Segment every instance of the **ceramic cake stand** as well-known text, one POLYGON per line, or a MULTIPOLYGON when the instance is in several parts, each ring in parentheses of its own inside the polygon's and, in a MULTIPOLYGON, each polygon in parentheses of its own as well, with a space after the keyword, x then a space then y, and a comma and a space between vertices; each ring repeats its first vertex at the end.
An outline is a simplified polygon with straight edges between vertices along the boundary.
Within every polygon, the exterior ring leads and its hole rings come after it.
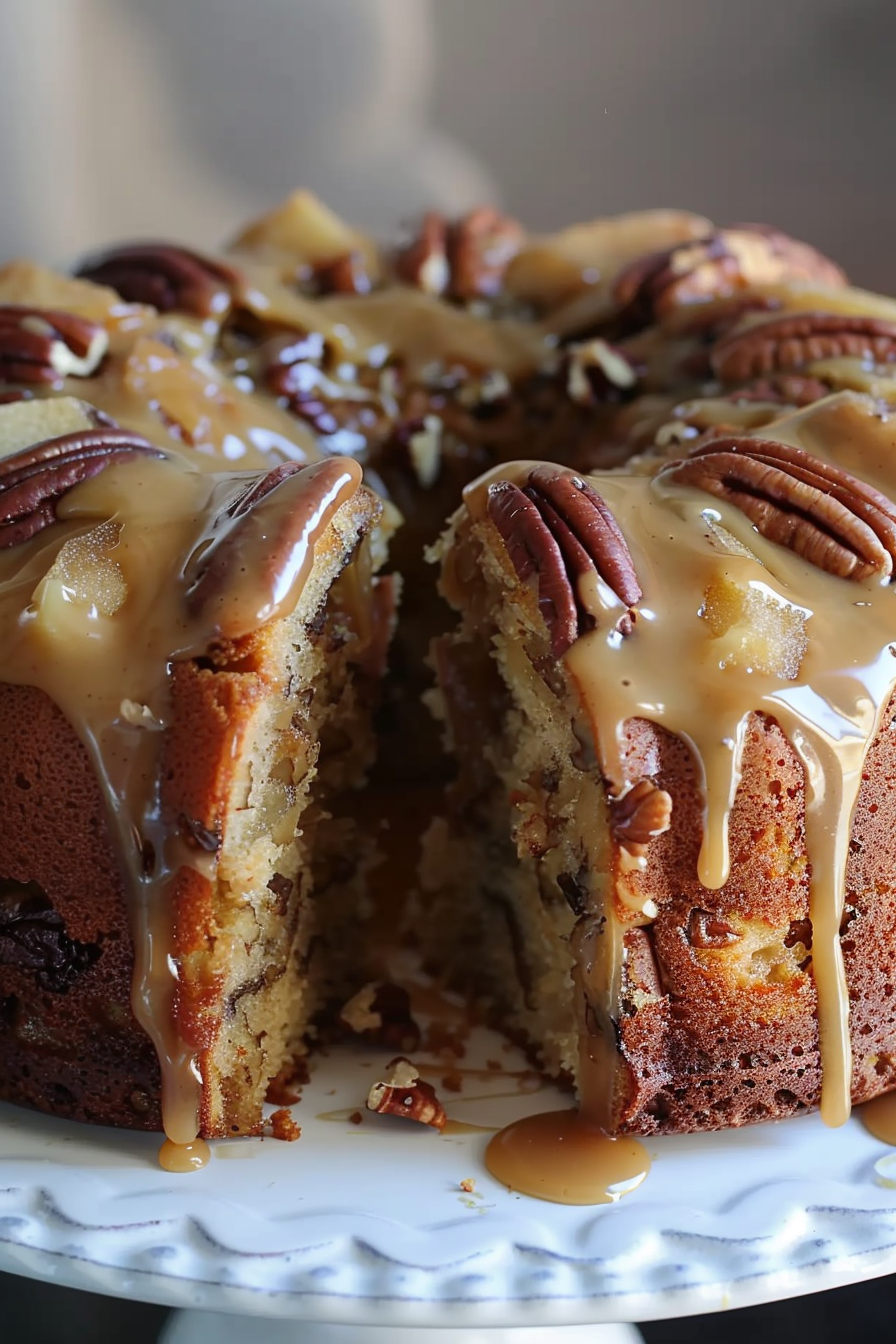
MULTIPOLYGON (((365 1114, 361 1125, 349 1122, 389 1055, 347 1048, 318 1059, 293 1115, 303 1129, 299 1141, 241 1140, 215 1144, 212 1162, 200 1172, 174 1177, 157 1167, 158 1137, 83 1126, 0 1105, 0 1269, 93 1291, 235 1317, 215 1324, 185 1311, 169 1325, 167 1344, 250 1339, 254 1327, 239 1314, 281 1318, 265 1339, 357 1340, 363 1325, 373 1342, 401 1327, 456 1329, 469 1341, 518 1327, 568 1327, 684 1315, 803 1294, 896 1270, 896 1153, 869 1135, 857 1118, 833 1132, 813 1116, 721 1134, 663 1139, 648 1143, 655 1164, 646 1182, 616 1205, 584 1208, 554 1205, 510 1193, 486 1174, 482 1155, 490 1134, 473 1126, 498 1126, 524 1114, 569 1104, 498 1037, 477 1029, 466 1045, 460 1093, 443 1088, 444 1063, 431 1072, 451 1118, 471 1127, 445 1136, 405 1121, 365 1114)), ((609 1336, 617 1344, 628 1338, 619 1328, 609 1336)), ((587 1332, 569 1329, 571 1341, 587 1332)))

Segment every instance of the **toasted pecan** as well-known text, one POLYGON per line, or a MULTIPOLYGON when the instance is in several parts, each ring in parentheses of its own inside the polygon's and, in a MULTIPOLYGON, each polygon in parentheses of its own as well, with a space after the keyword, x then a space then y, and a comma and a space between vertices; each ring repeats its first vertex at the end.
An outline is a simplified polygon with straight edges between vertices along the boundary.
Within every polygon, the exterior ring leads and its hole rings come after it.
POLYGON ((396 252, 394 259, 395 272, 400 279, 434 295, 446 294, 460 302, 493 297, 501 288, 505 270, 522 245, 525 235, 520 223, 491 208, 479 207, 454 222, 435 212, 427 212, 412 240, 396 252))
POLYGON ((369 1092, 366 1104, 368 1109, 378 1114, 389 1115, 411 1120, 441 1131, 447 1122, 445 1110, 432 1085, 421 1078, 415 1065, 405 1057, 399 1057, 392 1060, 386 1067, 384 1079, 373 1084, 369 1092))
POLYGON ((75 272, 79 277, 114 288, 126 301, 152 306, 161 312, 180 311, 202 318, 221 315, 230 305, 233 289, 240 279, 239 272, 232 266, 179 246, 160 242, 146 242, 114 248, 87 258, 75 272))
POLYGON ((24 305, 0 304, 0 380, 7 382, 43 383, 58 384, 67 376, 86 377, 93 373, 102 361, 108 347, 108 335, 102 326, 74 314, 24 305))
POLYGON ((765 538, 785 546, 832 575, 857 580, 891 577, 896 559, 896 503, 847 471, 790 445, 759 438, 724 436, 703 443, 687 458, 670 464, 658 474, 657 480, 670 479, 701 489, 738 507, 765 538))
POLYGON ((607 504, 585 480, 559 468, 544 465, 532 469, 523 488, 502 480, 488 487, 488 515, 500 533, 521 583, 537 577, 539 607, 551 634, 552 652, 560 658, 583 632, 592 626, 594 620, 580 606, 577 579, 595 571, 623 604, 630 608, 641 599, 641 590, 627 544, 607 504))
POLYGON ((142 438, 124 429, 104 426, 96 429, 76 432, 45 441, 0 460, 0 548, 8 548, 24 542, 55 522, 57 502, 73 487, 97 474, 113 463, 141 456, 165 457, 164 453, 142 438))
POLYGON ((813 312, 774 317, 743 329, 728 332, 716 344, 710 356, 713 373, 724 383, 743 383, 768 375, 798 371, 817 361, 845 357, 883 364, 896 362, 896 323, 866 316, 813 312))
POLYGON ((231 610, 226 597, 249 568, 257 579, 265 580, 272 595, 282 588, 284 578, 297 563, 303 563, 310 520, 328 520, 337 510, 339 486, 347 474, 359 480, 361 470, 354 464, 331 458, 308 466, 288 461, 259 476, 250 486, 229 499, 216 520, 206 548, 200 548, 185 569, 188 604, 193 612, 218 607, 220 632, 225 638, 240 634, 238 604, 231 610), (303 490, 307 491, 308 508, 298 506, 303 490), (298 491, 292 487, 297 476, 302 478, 298 491), (231 630, 229 621, 238 623, 231 630))
POLYGON ((668 830, 671 823, 672 799, 668 792, 660 788, 648 779, 641 779, 620 796, 610 801, 610 829, 615 840, 632 855, 641 856, 646 853, 650 841, 668 830))
POLYGON ((703 239, 683 242, 674 247, 638 259, 622 271, 615 281, 613 293, 620 310, 620 321, 625 329, 648 325, 680 307, 730 295, 753 285, 800 279, 833 286, 845 283, 843 272, 817 250, 767 226, 751 224, 718 230, 703 239))

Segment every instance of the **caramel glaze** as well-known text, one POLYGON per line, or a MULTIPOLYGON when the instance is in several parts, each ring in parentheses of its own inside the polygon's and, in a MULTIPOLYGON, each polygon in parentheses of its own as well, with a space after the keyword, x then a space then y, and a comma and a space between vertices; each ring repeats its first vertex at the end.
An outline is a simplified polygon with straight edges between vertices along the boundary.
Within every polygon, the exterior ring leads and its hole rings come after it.
POLYGON ((186 1143, 175 1143, 170 1139, 166 1139, 159 1150, 159 1163, 162 1169, 173 1174, 181 1174, 200 1169, 208 1163, 210 1156, 209 1146, 203 1139, 198 1138, 186 1143))
MULTIPOLYGON (((739 781, 741 755, 748 716, 756 710, 774 719, 788 737, 805 771, 805 837, 811 872, 809 898, 822 1076, 821 1114, 827 1125, 841 1126, 849 1116, 852 1071, 848 996, 840 944, 849 839, 864 761, 896 684, 896 611, 892 584, 884 576, 857 582, 836 577, 759 534, 739 508, 664 476, 607 473, 588 477, 614 514, 628 545, 643 591, 629 636, 617 631, 624 604, 594 573, 579 582, 577 601, 595 624, 565 654, 566 669, 590 729, 609 795, 620 796, 633 781, 626 774, 623 727, 632 718, 652 720, 688 743, 702 780, 704 824, 698 867, 699 882, 713 891, 724 886, 729 874, 728 821, 739 781), (802 627, 789 667, 767 670, 738 661, 705 620, 706 594, 721 580, 759 595, 802 627)), ((651 920, 649 909, 639 913, 616 899, 580 923, 572 940, 580 1011, 579 1114, 587 1129, 608 1128, 614 1106, 615 1048, 608 1024, 618 1017, 624 928, 651 920), (583 1028, 585 995, 605 1028, 597 1037, 583 1028)), ((868 398, 844 392, 760 431, 847 469, 892 496, 896 490, 896 424, 868 398)), ((522 1182, 535 1144, 566 1142, 570 1116, 562 1114, 513 1127, 490 1147, 489 1165, 500 1180, 522 1182)), ((475 520, 484 520, 488 485, 499 476, 522 482, 534 463, 521 463, 484 477, 467 490, 465 505, 475 520)), ((554 1199, 568 1177, 554 1179, 554 1199)))
POLYGON ((162 822, 160 760, 169 716, 169 672, 174 661, 202 656, 214 641, 239 639, 294 609, 314 563, 315 546, 340 508, 356 494, 362 474, 357 464, 334 459, 264 477, 256 472, 201 472, 191 460, 171 454, 111 464, 58 499, 55 524, 22 544, 0 550, 0 621, 5 632, 0 664, 3 682, 38 687, 61 709, 86 746, 107 801, 112 833, 130 909, 135 949, 133 1013, 155 1045, 161 1066, 163 1123, 168 1139, 161 1156, 167 1170, 186 1170, 201 1164, 206 1148, 198 1138, 201 1079, 193 1052, 179 1037, 175 1017, 177 966, 172 956, 174 884, 185 868, 213 875, 216 857, 192 848, 162 822))
POLYGON ((875 1137, 896 1148, 896 1093, 887 1093, 863 1104, 859 1109, 860 1117, 867 1130, 875 1137))

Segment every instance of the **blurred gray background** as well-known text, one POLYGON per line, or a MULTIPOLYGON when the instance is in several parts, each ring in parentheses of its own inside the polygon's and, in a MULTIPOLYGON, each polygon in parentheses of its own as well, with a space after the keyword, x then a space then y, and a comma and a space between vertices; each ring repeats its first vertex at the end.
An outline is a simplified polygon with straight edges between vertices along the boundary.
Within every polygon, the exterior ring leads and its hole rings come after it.
MULTIPOLYGON (((381 234, 428 203, 451 210, 493 197, 537 229, 640 206, 677 204, 725 221, 774 221, 840 259, 858 283, 896 291, 893 54, 896 49, 896 7, 891 0, 500 0, 0 0, 0 257, 25 252, 62 263, 86 248, 127 235, 178 237, 208 247, 297 185, 311 187, 348 218, 381 234)), ((717 1317, 647 1326, 648 1342, 814 1338, 815 1344, 892 1329, 896 1285, 886 1280, 820 1297, 717 1317)), ((0 1276, 0 1341, 151 1343, 165 1313, 0 1276)), ((264 1333, 249 1324, 247 1339, 264 1333)))
POLYGON ((538 229, 647 204, 687 206, 724 222, 759 220, 777 223, 841 258, 861 283, 896 289, 891 237, 896 198, 890 163, 896 4, 881 0, 537 0, 167 0, 0 0, 0 171, 7 186, 0 225, 0 252, 29 250, 54 259, 122 235, 168 233, 207 246, 299 183, 313 188, 340 212, 378 232, 428 203, 457 209, 490 194, 538 229))

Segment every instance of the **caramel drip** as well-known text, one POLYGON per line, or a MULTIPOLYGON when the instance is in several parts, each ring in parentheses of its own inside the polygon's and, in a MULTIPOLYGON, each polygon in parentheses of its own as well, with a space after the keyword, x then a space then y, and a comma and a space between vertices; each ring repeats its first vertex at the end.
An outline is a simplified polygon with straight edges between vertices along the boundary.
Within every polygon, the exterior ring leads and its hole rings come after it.
MULTIPOLYGON (((685 741, 691 749, 704 799, 704 825, 698 864, 699 881, 711 890, 723 887, 729 877, 728 820, 739 782, 741 752, 750 714, 763 712, 778 722, 802 764, 805 777, 805 838, 810 867, 809 901, 823 1081, 821 1111, 828 1125, 841 1125, 849 1116, 851 1084, 849 1003, 839 938, 851 828, 865 757, 896 684, 893 588, 876 577, 860 584, 835 577, 761 536, 738 508, 667 478, 608 474, 588 478, 610 507, 628 544, 643 591, 632 633, 625 638, 616 628, 625 608, 597 576, 579 584, 579 602, 597 623, 567 651, 565 662, 580 696, 611 796, 621 794, 632 781, 626 774, 624 728, 630 718, 649 719, 685 741), (793 647, 789 666, 768 665, 750 655, 750 629, 739 644, 713 628, 706 614, 707 597, 721 585, 788 617, 793 647)), ((584 1031, 579 1085, 583 1115, 592 1123, 607 1126, 617 1065, 611 1023, 618 1017, 623 918, 614 901, 605 909, 605 923, 586 918, 576 931, 574 949, 576 982, 597 1019, 598 1033, 584 1031)), ((775 424, 773 435, 848 468, 893 494, 893 428, 867 399, 844 394, 775 424)), ((532 463, 494 472, 467 490, 467 506, 475 518, 483 517, 488 482, 499 476, 523 481, 532 463)))
POLYGON ((239 504, 260 479, 254 474, 207 474, 182 459, 144 458, 112 465, 67 493, 57 504, 58 523, 27 543, 0 551, 0 623, 5 632, 0 669, 4 682, 38 687, 56 703, 87 748, 104 795, 131 917, 135 954, 133 1013, 156 1047, 162 1072, 162 1109, 165 1132, 174 1145, 193 1145, 200 1128, 201 1077, 194 1049, 180 1037, 176 1023, 177 966, 173 954, 175 888, 179 873, 190 867, 213 879, 216 857, 188 845, 163 819, 160 770, 165 731, 171 722, 169 675, 172 662, 202 655, 217 638, 237 639, 294 609, 313 564, 315 546, 339 508, 357 492, 361 473, 356 463, 331 460, 292 474, 262 494, 251 511, 239 504), (73 568, 67 543, 81 538, 83 573, 73 568), (95 591, 97 573, 111 575, 105 588, 95 591))
POLYGON ((858 1112, 865 1127, 873 1136, 890 1145, 896 1147, 896 1093, 891 1092, 863 1104, 858 1112))
POLYGON ((635 1139, 609 1137, 587 1122, 584 1111, 543 1112, 517 1121, 500 1131, 489 1143, 486 1153, 486 1164, 493 1177, 515 1191, 548 1201, 571 1205, 613 1204, 639 1186, 649 1172, 651 1161, 643 1145, 635 1139))
POLYGON ((208 1163, 211 1154, 208 1144, 200 1137, 189 1142, 175 1143, 169 1138, 161 1146, 158 1157, 159 1163, 163 1170, 175 1174, 181 1174, 200 1169, 208 1163))

